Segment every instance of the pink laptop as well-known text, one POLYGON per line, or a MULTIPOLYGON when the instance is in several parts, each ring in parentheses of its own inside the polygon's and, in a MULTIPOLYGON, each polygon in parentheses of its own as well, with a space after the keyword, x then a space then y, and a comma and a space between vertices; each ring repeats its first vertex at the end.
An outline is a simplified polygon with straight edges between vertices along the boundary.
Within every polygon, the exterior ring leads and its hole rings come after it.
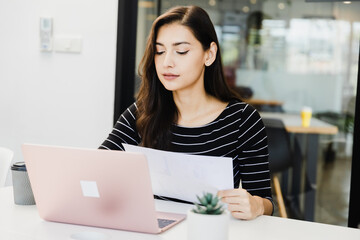
POLYGON ((37 207, 41 218, 45 220, 66 223, 125 230, 148 233, 161 233, 185 218, 185 215, 172 213, 156 212, 147 160, 144 154, 116 151, 50 146, 27 144, 23 144, 22 150, 37 207))

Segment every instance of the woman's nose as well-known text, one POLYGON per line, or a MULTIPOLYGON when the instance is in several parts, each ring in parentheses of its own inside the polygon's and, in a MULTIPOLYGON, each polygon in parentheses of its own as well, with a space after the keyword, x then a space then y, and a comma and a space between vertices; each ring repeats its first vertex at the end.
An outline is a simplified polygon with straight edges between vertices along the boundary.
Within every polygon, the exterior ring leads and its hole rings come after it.
POLYGON ((165 66, 163 67, 173 67, 175 66, 173 56, 174 55, 170 52, 166 52, 168 53, 165 53, 163 65, 165 66))

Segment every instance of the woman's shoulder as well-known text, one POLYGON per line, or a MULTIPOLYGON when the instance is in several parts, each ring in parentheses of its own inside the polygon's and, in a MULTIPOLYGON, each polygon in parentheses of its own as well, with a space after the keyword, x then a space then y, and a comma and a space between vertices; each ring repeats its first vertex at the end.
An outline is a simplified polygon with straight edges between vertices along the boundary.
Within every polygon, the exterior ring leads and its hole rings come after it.
POLYGON ((229 101, 227 108, 225 108, 229 111, 231 111, 235 112, 240 111, 242 112, 249 108, 249 109, 253 110, 254 108, 250 105, 247 103, 237 99, 236 99, 229 101))
POLYGON ((127 109, 125 109, 121 115, 120 114, 119 121, 120 121, 124 120, 128 122, 130 121, 134 121, 136 120, 136 116, 137 108, 136 102, 134 102, 134 103, 130 105, 127 109))
POLYGON ((135 102, 128 107, 129 111, 133 112, 131 113, 136 113, 136 112, 138 109, 136 102, 135 102))
POLYGON ((256 118, 260 118, 260 116, 257 110, 251 105, 243 101, 239 100, 231 100, 226 108, 227 114, 233 114, 237 116, 238 117, 243 118, 251 116, 256 118))
POLYGON ((213 122, 221 124, 225 121, 227 124, 231 122, 234 123, 239 121, 243 116, 244 112, 248 106, 248 104, 240 100, 234 99, 235 100, 230 100, 225 108, 215 121, 213 122))

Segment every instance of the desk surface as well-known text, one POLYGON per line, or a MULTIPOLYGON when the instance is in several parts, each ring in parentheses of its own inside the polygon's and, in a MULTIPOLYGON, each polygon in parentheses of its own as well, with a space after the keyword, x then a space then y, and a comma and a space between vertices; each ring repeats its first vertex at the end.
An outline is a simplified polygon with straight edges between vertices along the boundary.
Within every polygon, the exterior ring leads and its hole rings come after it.
MULTIPOLYGON (((36 206, 20 206, 13 203, 12 187, 0 188, 0 239, 25 240, 43 240, 47 239, 56 240, 69 240, 71 235, 75 233, 86 232, 95 232, 105 234, 109 239, 146 240, 186 240, 187 228, 187 224, 186 220, 162 234, 156 235, 131 232, 117 230, 98 228, 67 224, 48 222, 41 219, 37 212, 36 206)), ((242 221, 231 218, 229 228, 229 240, 248 239, 260 240, 267 239, 287 240, 290 239, 295 240, 314 239, 339 240, 337 239, 360 240, 360 230, 344 227, 303 221, 267 216, 261 216, 254 220, 248 221, 242 221)), ((163 211, 185 213, 191 205, 156 200, 156 209, 163 211)))
POLYGON ((335 126, 320 120, 313 117, 311 120, 310 126, 308 127, 303 127, 301 124, 301 119, 300 114, 292 114, 273 112, 260 112, 261 117, 266 118, 272 118, 281 119, 284 123, 285 127, 288 132, 295 133, 321 134, 327 134, 332 135, 337 134, 338 130, 339 129, 335 126))

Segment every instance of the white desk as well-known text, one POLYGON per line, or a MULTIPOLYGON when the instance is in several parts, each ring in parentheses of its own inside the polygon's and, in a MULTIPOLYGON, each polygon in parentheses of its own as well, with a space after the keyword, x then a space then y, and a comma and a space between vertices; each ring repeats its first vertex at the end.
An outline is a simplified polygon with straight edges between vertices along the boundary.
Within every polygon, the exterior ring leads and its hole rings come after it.
MULTIPOLYGON (((112 240, 120 239, 133 240, 186 240, 187 236, 187 224, 186 220, 167 231, 158 235, 146 234, 115 230, 74 225, 50 222, 45 221, 40 218, 37 212, 36 206, 23 206, 15 205, 13 201, 12 188, 8 187, 0 189, 0 239, 9 240, 69 240, 72 233, 85 232, 97 232, 105 234, 112 240)), ((336 240, 340 239, 353 240, 360 240, 360 230, 356 229, 310 222, 288 219, 284 219, 279 217, 261 216, 254 220, 248 221, 242 221, 231 218, 229 229, 229 240, 249 239, 256 240, 272 239, 283 240, 293 239, 291 240, 317 239, 336 240)), ((157 200, 156 205, 158 210, 184 213, 191 205, 182 204, 157 200)))

